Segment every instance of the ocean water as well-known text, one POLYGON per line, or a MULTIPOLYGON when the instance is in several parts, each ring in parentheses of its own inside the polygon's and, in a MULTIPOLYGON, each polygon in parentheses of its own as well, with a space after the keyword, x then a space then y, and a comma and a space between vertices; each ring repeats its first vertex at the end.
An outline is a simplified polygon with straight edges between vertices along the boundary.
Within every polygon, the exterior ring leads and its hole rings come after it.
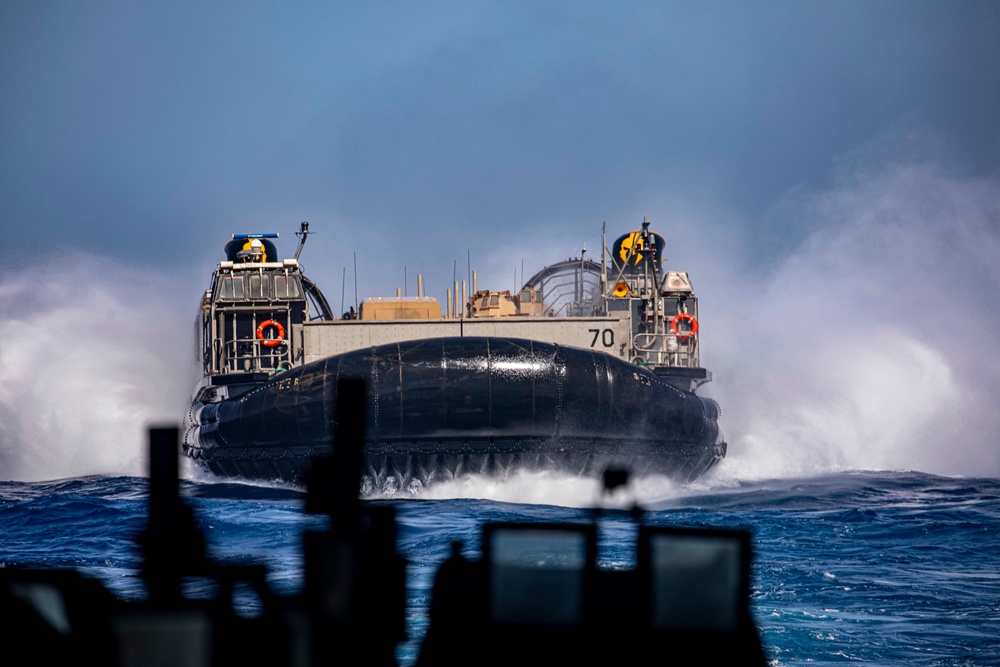
MULTIPOLYGON (((751 607, 771 665, 1000 665, 1000 480, 938 476, 914 472, 853 471, 798 478, 676 486, 665 480, 638 480, 606 497, 594 482, 545 473, 524 474, 505 481, 470 478, 412 496, 368 499, 396 507, 399 525, 398 550, 407 561, 407 642, 398 645, 398 663, 413 665, 427 624, 433 576, 454 540, 464 541, 467 556, 479 555, 479 530, 484 522, 501 520, 598 521, 599 567, 621 570, 634 564, 637 519, 625 509, 637 503, 644 511, 638 520, 655 525, 744 528, 753 532, 751 607)), ((0 567, 75 568, 96 577, 123 599, 141 599, 146 593, 138 572, 142 560, 134 538, 146 523, 147 481, 143 476, 94 476, 39 482, 0 482, 0 567)), ((303 585, 302 537, 306 530, 323 528, 323 519, 304 512, 304 493, 297 489, 187 478, 182 487, 216 562, 264 564, 273 591, 292 595, 303 585)), ((246 600, 246 613, 253 613, 256 600, 246 600)))

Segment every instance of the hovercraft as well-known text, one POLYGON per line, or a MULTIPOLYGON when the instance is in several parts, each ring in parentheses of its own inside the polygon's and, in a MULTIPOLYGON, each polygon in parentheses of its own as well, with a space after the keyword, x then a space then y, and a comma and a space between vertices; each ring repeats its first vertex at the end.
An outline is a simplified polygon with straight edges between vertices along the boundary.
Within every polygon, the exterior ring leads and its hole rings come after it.
POLYGON ((411 489, 467 474, 502 476, 518 469, 547 469, 597 477, 610 466, 625 467, 635 475, 660 474, 686 483, 704 474, 724 457, 727 447, 718 424, 719 408, 714 400, 696 395, 697 388, 712 378, 700 365, 698 307, 687 273, 662 270, 663 237, 643 228, 619 237, 599 263, 579 258, 547 266, 530 278, 517 294, 479 289, 474 278, 470 297, 465 283, 447 291, 446 306, 424 294, 421 276, 416 297, 370 298, 336 318, 319 288, 302 274, 298 259, 308 234, 308 223, 302 223, 295 258, 277 261, 276 234, 235 234, 226 246, 226 257, 215 270, 197 322, 203 378, 196 387, 186 421, 182 453, 220 477, 302 484, 316 457, 330 455, 336 447, 336 392, 340 378, 361 378, 366 388, 363 460, 364 489, 369 493, 411 489))

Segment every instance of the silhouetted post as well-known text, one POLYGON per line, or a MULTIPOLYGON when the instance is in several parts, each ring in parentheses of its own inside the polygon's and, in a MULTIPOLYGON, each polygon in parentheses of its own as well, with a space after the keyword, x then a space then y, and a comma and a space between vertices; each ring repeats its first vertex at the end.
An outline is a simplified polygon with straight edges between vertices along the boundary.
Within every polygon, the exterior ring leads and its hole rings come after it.
POLYGON ((149 521, 147 530, 140 539, 144 554, 143 577, 152 603, 160 605, 174 605, 182 600, 181 582, 185 574, 204 572, 208 564, 204 538, 195 525, 193 514, 181 501, 179 486, 179 429, 175 427, 149 429, 149 521))
POLYGON ((329 515, 333 522, 333 530, 355 530, 360 516, 361 502, 360 498, 365 421, 367 417, 364 380, 357 378, 339 378, 337 388, 335 419, 331 427, 333 450, 332 455, 316 458, 306 480, 307 491, 306 502, 306 512, 329 515))
POLYGON ((360 499, 366 410, 365 382, 357 378, 342 378, 338 380, 335 420, 331 427, 333 455, 316 459, 307 478, 306 512, 329 515, 331 522, 329 531, 306 533, 305 538, 305 597, 313 624, 314 664, 326 664, 363 655, 365 664, 377 667, 396 664, 395 646, 405 639, 405 562, 397 555, 395 512, 391 506, 365 507, 360 499))

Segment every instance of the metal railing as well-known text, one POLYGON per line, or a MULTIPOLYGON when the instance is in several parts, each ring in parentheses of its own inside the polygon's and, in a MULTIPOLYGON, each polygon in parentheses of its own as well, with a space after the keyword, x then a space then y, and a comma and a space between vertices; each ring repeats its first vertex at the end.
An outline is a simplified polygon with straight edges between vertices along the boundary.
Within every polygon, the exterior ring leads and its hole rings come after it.
POLYGON ((238 338, 223 342, 222 350, 222 357, 220 365, 224 372, 238 372, 273 371, 291 367, 291 348, 287 341, 273 347, 267 347, 262 339, 252 338, 238 338))
POLYGON ((632 338, 632 362, 644 366, 666 366, 694 368, 700 366, 697 334, 681 337, 673 333, 637 333, 632 338))

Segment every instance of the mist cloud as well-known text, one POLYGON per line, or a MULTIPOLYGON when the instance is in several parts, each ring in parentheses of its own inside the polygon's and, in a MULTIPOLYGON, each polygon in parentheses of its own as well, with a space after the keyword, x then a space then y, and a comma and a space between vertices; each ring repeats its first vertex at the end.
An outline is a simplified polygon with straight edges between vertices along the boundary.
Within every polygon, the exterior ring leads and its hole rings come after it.
POLYGON ((192 336, 194 316, 182 315, 171 294, 173 284, 158 274, 85 254, 64 255, 36 266, 30 276, 6 276, 0 284, 0 337, 10 342, 0 353, 0 479, 26 481, 97 475, 146 475, 147 428, 154 425, 179 425, 196 378, 192 336))
POLYGON ((870 164, 845 172, 833 188, 804 197, 797 195, 796 212, 813 232, 797 249, 765 273, 742 264, 743 273, 725 273, 725 286, 714 285, 714 300, 703 300, 703 313, 712 313, 718 347, 705 347, 704 360, 714 367, 716 380, 710 389, 722 402, 724 427, 730 439, 729 474, 752 477, 797 475, 848 469, 908 469, 934 473, 995 476, 1000 473, 1000 276, 1000 182, 995 178, 969 178, 944 170, 937 161, 889 161, 874 167, 870 164))

